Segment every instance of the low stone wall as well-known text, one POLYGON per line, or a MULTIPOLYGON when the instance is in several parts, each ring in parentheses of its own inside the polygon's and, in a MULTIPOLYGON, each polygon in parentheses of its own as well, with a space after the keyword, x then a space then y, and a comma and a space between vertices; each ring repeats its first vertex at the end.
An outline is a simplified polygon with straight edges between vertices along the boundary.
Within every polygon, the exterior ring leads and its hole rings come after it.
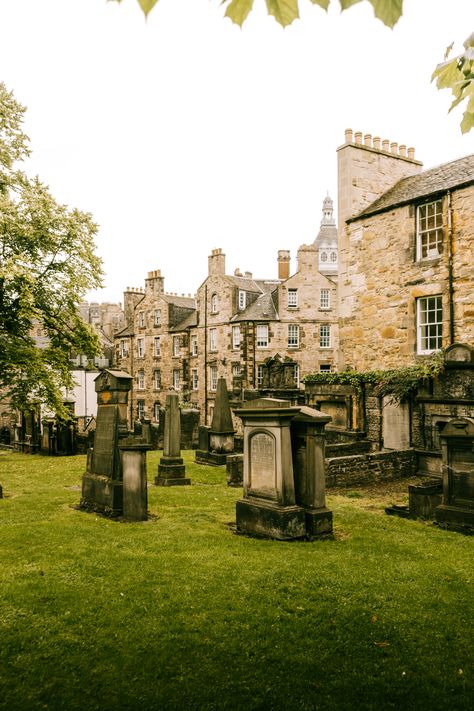
POLYGON ((342 487, 381 481, 388 481, 410 477, 416 474, 417 470, 416 454, 414 450, 403 450, 397 451, 378 452, 326 459, 326 487, 338 486, 342 487))
POLYGON ((367 440, 358 440, 350 442, 331 444, 327 444, 325 448, 325 454, 326 458, 330 458, 347 456, 365 453, 369 452, 371 448, 371 443, 367 440))

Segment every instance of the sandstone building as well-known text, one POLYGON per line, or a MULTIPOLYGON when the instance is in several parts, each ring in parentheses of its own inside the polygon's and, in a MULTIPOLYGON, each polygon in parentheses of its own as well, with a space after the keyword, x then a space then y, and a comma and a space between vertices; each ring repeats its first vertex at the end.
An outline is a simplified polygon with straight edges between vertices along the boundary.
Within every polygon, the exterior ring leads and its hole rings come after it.
POLYGON ((214 249, 208 259, 208 275, 198 289, 195 298, 166 293, 160 271, 149 272, 144 290, 128 289, 124 295, 124 310, 128 317, 128 325, 116 335, 116 364, 135 378, 130 400, 130 420, 145 416, 157 421, 167 392, 171 388, 180 392, 182 401, 200 411, 202 423, 210 423, 218 378, 225 377, 229 390, 237 391, 243 398, 248 391, 287 389, 302 393, 301 377, 315 370, 335 369, 338 343, 337 304, 337 279, 338 259, 337 234, 331 198, 324 200, 321 229, 313 244, 300 247, 297 254, 297 271, 290 276, 290 253, 284 249, 278 252, 278 279, 256 279, 250 272, 226 274, 225 256, 221 249, 214 249))

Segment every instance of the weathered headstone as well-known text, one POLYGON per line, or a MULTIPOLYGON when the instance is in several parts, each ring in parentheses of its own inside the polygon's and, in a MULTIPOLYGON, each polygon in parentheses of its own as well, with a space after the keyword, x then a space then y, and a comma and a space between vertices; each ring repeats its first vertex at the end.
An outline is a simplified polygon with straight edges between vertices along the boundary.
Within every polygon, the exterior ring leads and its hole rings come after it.
POLYGON ((435 518, 438 523, 454 529, 474 531, 474 418, 460 417, 449 421, 441 434, 443 481, 443 501, 435 510, 435 518))
POLYGON ((249 402, 234 413, 242 419, 244 428, 244 496, 236 503, 236 516, 237 530, 242 533, 253 534, 283 540, 302 538, 306 535, 305 510, 296 504, 290 430, 290 422, 299 412, 299 408, 289 406, 287 401, 268 398, 263 398, 249 402))
POLYGON ((331 420, 330 416, 323 414, 313 408, 302 406, 290 424, 292 445, 296 503, 305 509, 306 532, 309 537, 315 537, 324 536, 332 533, 332 512, 326 508, 325 493, 325 425, 331 420))
POLYGON ((237 487, 243 486, 243 454, 227 455, 226 466, 226 478, 228 486, 237 487))
POLYGON ((121 514, 123 510, 123 486, 121 461, 118 447, 119 439, 127 436, 127 413, 128 393, 131 388, 132 378, 129 374, 122 371, 104 370, 95 378, 95 385, 98 401, 94 446, 87 459, 87 470, 82 479, 82 491, 81 508, 91 508, 116 514, 121 514))
POLYGON ((198 450, 196 450, 195 457, 196 463, 215 465, 225 465, 228 455, 233 453, 234 449, 234 437, 235 431, 232 420, 232 414, 230 406, 226 382, 224 378, 218 378, 217 389, 212 421, 209 430, 209 441, 208 448, 203 449, 200 445, 198 450))
POLYGON ((134 436, 122 439, 119 445, 123 475, 123 514, 125 519, 131 521, 142 521, 147 519, 147 483, 146 460, 146 453, 150 446, 144 439, 139 439, 134 436))
POLYGON ((158 473, 155 479, 155 485, 162 486, 189 485, 191 480, 185 477, 185 467, 180 450, 180 415, 178 395, 175 391, 166 396, 165 411, 164 440, 163 455, 158 466, 158 473))

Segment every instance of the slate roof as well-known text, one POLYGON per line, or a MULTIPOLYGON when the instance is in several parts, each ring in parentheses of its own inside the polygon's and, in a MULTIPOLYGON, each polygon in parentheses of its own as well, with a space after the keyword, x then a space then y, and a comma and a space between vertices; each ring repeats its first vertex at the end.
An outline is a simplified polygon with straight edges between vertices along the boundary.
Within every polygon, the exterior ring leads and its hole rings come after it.
POLYGON ((192 313, 187 316, 179 323, 175 326, 169 329, 171 333, 172 332, 180 332, 188 328, 197 326, 197 311, 193 311, 192 313))
POLYGON ((170 294, 160 294, 161 297, 166 303, 170 303, 180 307, 190 308, 195 309, 196 305, 195 299, 191 297, 187 297, 170 294))
POLYGON ((400 180, 395 185, 356 216, 349 218, 346 222, 351 222, 362 218, 413 202, 422 198, 428 198, 455 188, 463 187, 474 183, 474 154, 451 162, 443 164, 434 168, 400 180))
POLYGON ((235 315, 231 320, 232 322, 249 321, 271 321, 280 320, 273 300, 272 292, 269 291, 263 294, 244 310, 235 315))
POLYGON ((119 331, 114 334, 114 338, 120 337, 133 336, 134 332, 133 325, 126 325, 123 329, 119 331))

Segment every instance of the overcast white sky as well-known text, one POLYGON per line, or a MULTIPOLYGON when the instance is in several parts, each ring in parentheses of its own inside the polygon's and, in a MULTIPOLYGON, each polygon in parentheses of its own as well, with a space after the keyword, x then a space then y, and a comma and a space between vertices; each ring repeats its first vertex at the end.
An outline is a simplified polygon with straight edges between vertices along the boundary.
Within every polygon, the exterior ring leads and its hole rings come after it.
POLYGON ((228 274, 238 267, 260 277, 277 277, 277 249, 290 249, 293 259, 300 244, 312 242, 319 228, 322 201, 327 191, 336 198, 336 153, 346 126, 416 147, 416 156, 427 168, 474 152, 474 132, 461 136, 459 109, 448 116, 449 92, 438 92, 429 77, 452 40, 457 51, 474 27, 474 0, 405 0, 405 14, 392 32, 376 19, 367 2, 340 13, 336 1, 329 15, 306 0, 300 0, 301 19, 285 30, 265 14, 263 0, 255 0, 256 9, 241 29, 224 18, 220 0, 160 0, 146 22, 135 0, 120 3, 95 0, 0 0, 0 78, 28 108, 25 125, 34 153, 26 170, 39 175, 60 202, 91 212, 100 226, 97 247, 106 267, 105 288, 88 296, 101 301, 121 301, 125 286, 142 286, 148 270, 161 268, 167 292, 194 292, 207 274, 207 256, 213 247, 222 247, 227 256, 228 274))

